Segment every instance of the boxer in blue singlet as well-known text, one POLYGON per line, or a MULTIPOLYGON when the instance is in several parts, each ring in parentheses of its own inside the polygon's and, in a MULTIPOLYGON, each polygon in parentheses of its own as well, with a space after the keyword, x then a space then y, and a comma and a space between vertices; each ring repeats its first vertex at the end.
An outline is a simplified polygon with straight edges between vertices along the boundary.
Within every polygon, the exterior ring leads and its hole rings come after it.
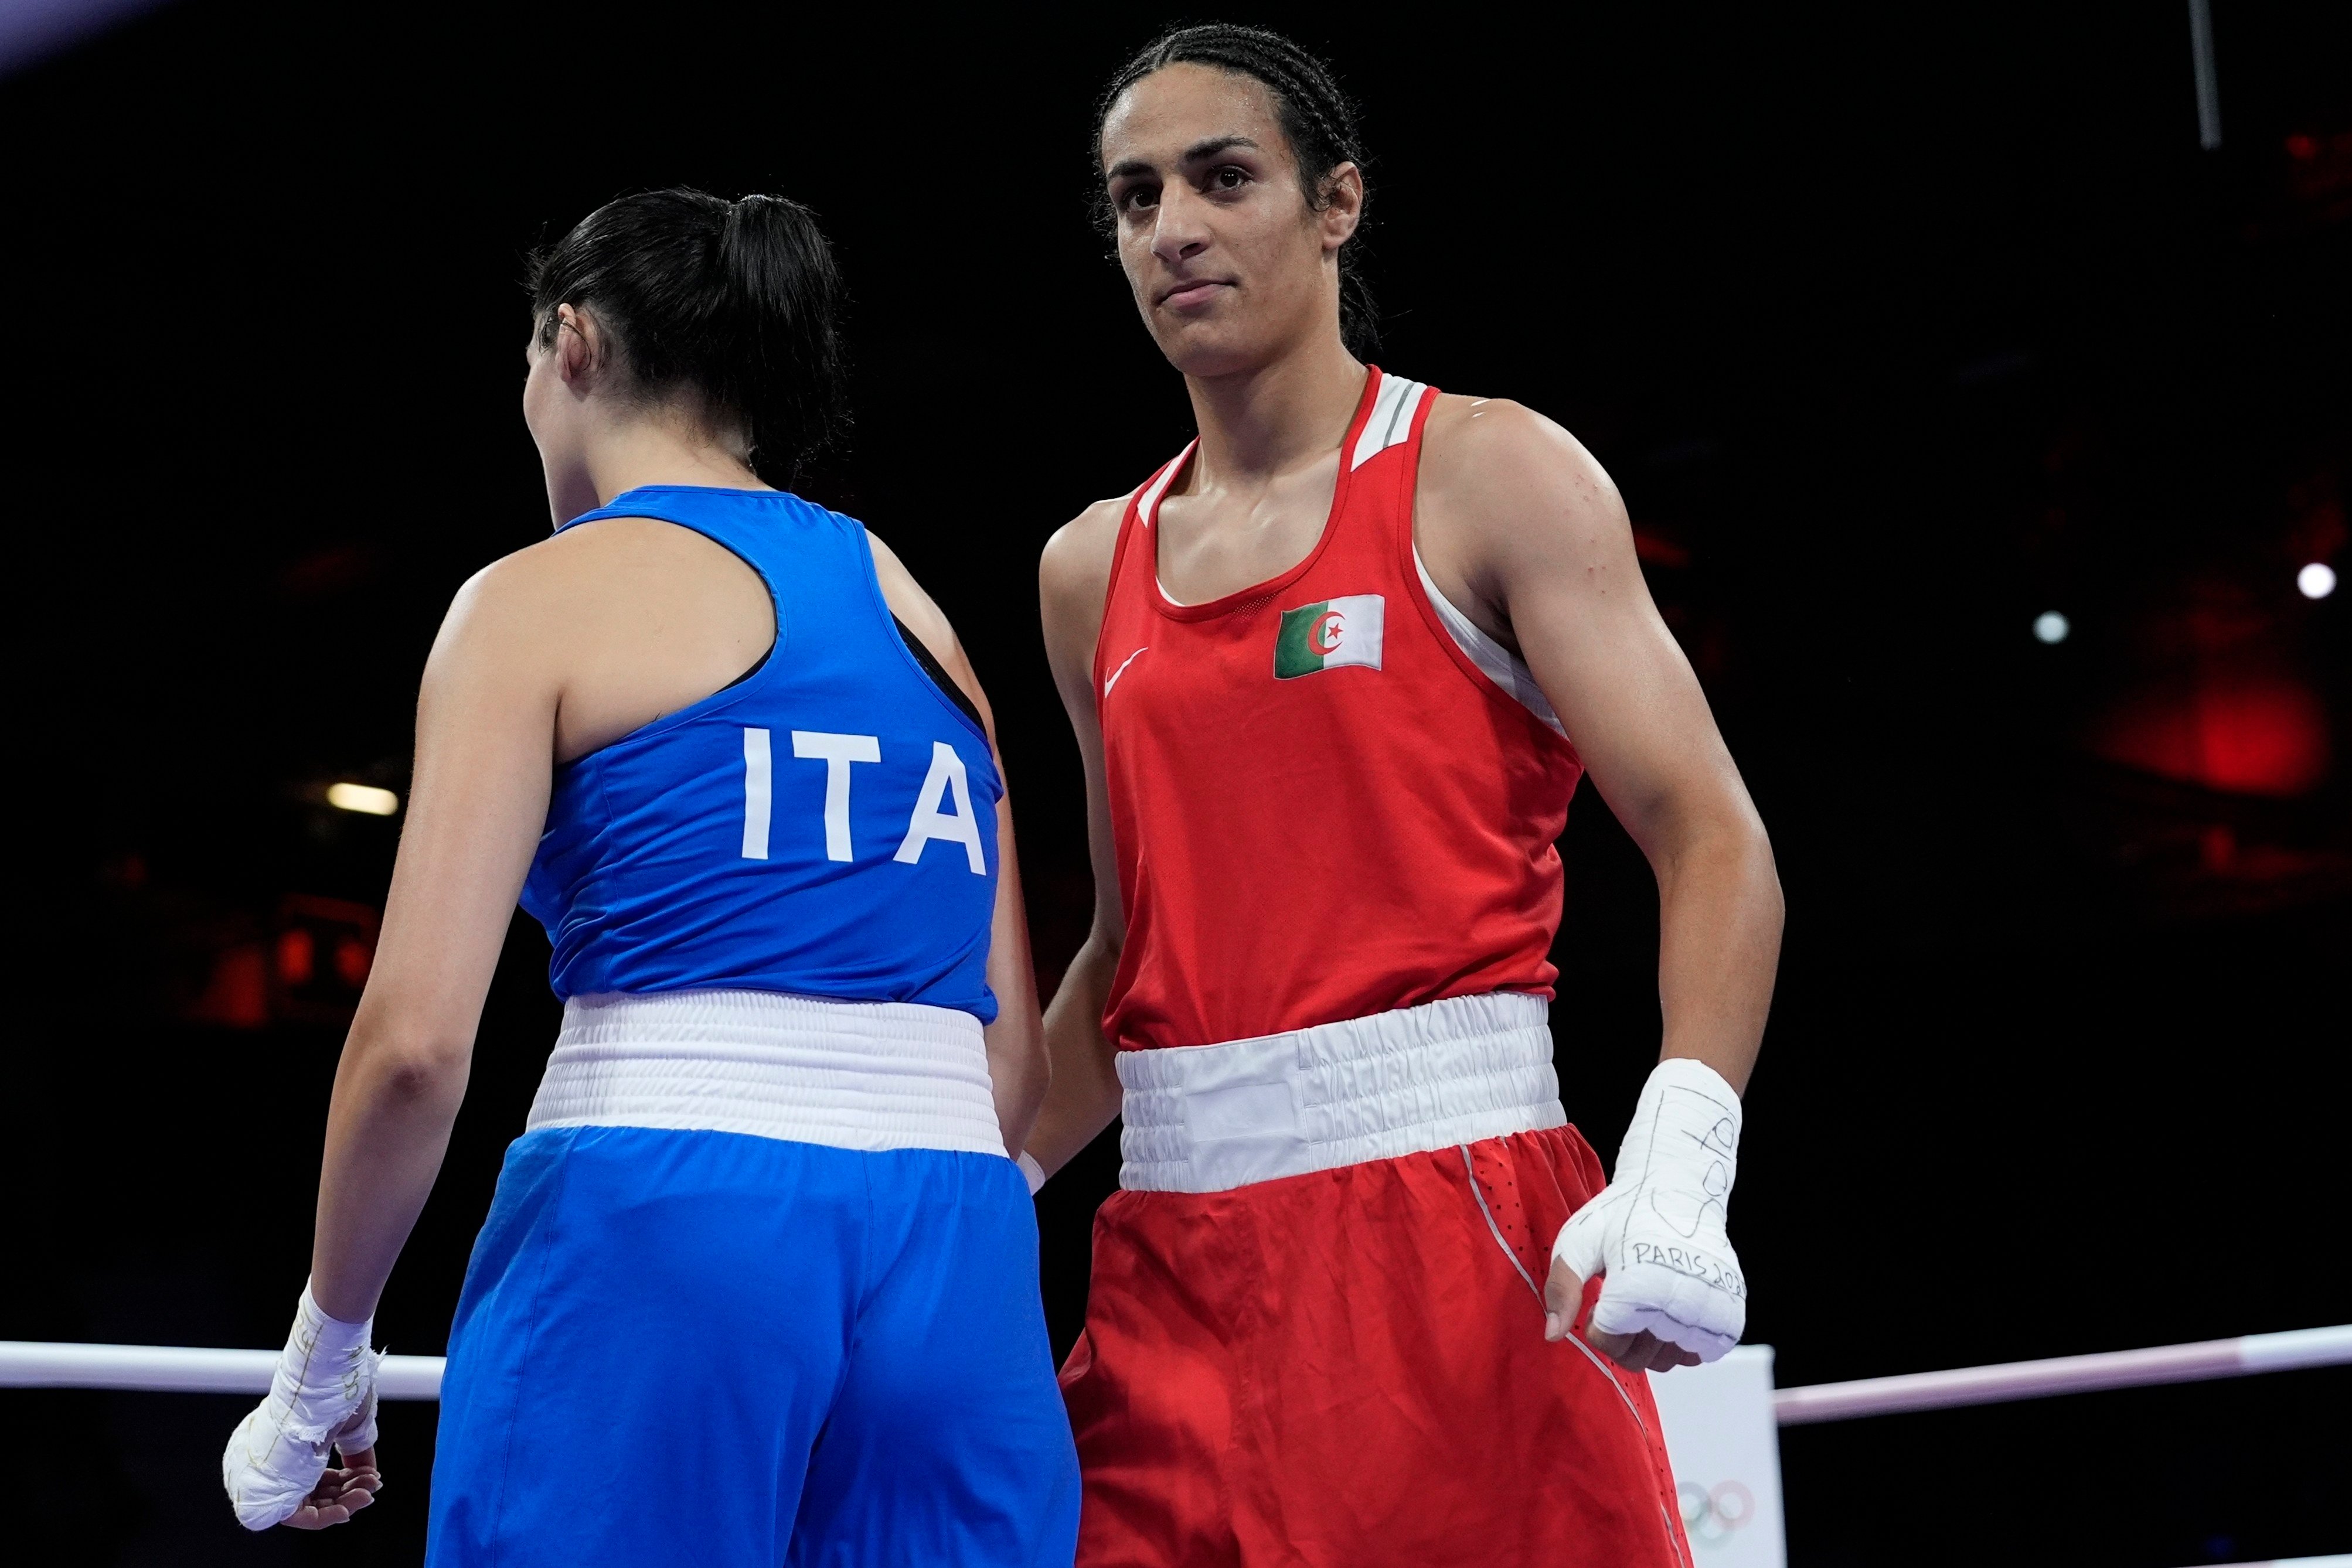
POLYGON ((1078 1480, 1037 1296, 1034 1212, 1014 1159, 1045 1091, 1045 1063, 1003 785, 986 702, 945 619, 879 540, 782 487, 837 417, 836 278, 822 235, 793 203, 667 191, 611 203, 537 260, 524 413, 545 464, 555 537, 488 567, 460 591, 426 665, 414 785, 374 968, 341 1061, 330 1116, 310 1281, 270 1396, 236 1432, 223 1462, 230 1499, 247 1527, 331 1525, 367 1505, 377 1484, 370 1319, 446 1146, 489 977, 516 898, 548 926, 565 1020, 524 1134, 511 1147, 456 1312, 434 1471, 428 1563, 439 1568, 688 1564, 1065 1564, 1074 1552, 1078 1480))

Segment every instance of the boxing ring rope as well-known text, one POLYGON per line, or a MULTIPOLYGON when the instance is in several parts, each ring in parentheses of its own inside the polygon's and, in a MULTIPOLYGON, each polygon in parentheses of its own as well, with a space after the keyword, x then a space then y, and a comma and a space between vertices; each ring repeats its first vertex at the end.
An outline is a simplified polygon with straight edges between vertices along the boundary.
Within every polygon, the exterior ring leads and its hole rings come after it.
MULTIPOLYGON (((278 1351, 0 1341, 0 1387, 51 1387, 156 1392, 262 1394, 268 1391, 278 1351)), ((438 1399, 445 1363, 441 1356, 388 1355, 383 1356, 376 1385, 380 1399, 428 1400, 438 1399)))
MULTIPOLYGON (((2150 1348, 1875 1378, 1777 1390, 1774 1396, 1778 1424, 1788 1426, 2093 1391, 2203 1380, 2352 1363, 2352 1324, 2150 1348)), ((159 1392, 260 1393, 267 1392, 278 1353, 272 1351, 0 1341, 0 1387, 62 1387, 159 1392)), ((445 1361, 438 1356, 385 1355, 379 1376, 378 1396, 386 1399, 433 1400, 438 1397, 445 1361)))
MULTIPOLYGON (((1773 1395, 1777 1422, 1783 1427, 1931 1409, 2352 1364, 2352 1324, 2158 1347, 1907 1375, 1777 1390, 1773 1395)), ((0 1341, 0 1387, 47 1387, 132 1391, 256 1394, 267 1391, 278 1356, 275 1351, 0 1341)), ((446 1362, 440 1356, 385 1355, 381 1365, 377 1392, 384 1399, 431 1401, 438 1398, 446 1362)), ((2235 1564, 2231 1568, 2352 1568, 2352 1554, 2235 1564)))
POLYGON ((1899 1375, 1776 1390, 1775 1416, 1781 1427, 1887 1414, 2026 1399, 2073 1393, 2196 1381, 2352 1363, 2352 1324, 2149 1348, 1899 1375))

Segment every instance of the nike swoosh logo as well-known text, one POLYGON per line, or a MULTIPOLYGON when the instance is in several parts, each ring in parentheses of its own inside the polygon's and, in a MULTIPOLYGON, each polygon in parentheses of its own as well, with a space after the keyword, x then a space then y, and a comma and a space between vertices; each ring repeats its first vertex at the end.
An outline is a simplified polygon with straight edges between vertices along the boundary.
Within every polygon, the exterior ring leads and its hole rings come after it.
POLYGON ((1114 686, 1126 671, 1141 653, 1149 651, 1149 645, 1136 649, 1107 679, 1104 685, 1104 695, 1107 700, 1114 686))

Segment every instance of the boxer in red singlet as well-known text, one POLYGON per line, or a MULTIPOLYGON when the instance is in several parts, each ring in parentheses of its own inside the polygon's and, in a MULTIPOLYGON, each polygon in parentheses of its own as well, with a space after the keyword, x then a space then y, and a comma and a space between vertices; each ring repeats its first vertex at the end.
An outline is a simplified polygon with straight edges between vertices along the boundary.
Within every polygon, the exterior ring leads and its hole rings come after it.
POLYGON ((1325 68, 1277 36, 1220 25, 1170 33, 1114 79, 1097 131, 1107 217, 1145 324, 1188 385, 1199 438, 1130 496, 1092 506, 1054 537, 1040 569, 1048 651, 1085 758, 1097 904, 1095 925, 1047 1013, 1055 1079, 1024 1159, 1038 1181, 1124 1114, 1122 1188, 1099 1211, 1087 1328, 1061 1375, 1086 1474, 1082 1565, 1690 1565, 1645 1374, 1719 1355, 1742 1332, 1746 1289, 1724 1229, 1746 1083, 1768 1012, 1782 913, 1769 842, 1690 669, 1646 595, 1622 502, 1599 465, 1562 429, 1519 405, 1443 394, 1360 361, 1364 319, 1348 265, 1366 193, 1351 115, 1325 68), (1661 891, 1663 1051, 1610 1180, 1560 1108, 1546 1018, 1563 884, 1554 841, 1585 773, 1653 861, 1661 891))

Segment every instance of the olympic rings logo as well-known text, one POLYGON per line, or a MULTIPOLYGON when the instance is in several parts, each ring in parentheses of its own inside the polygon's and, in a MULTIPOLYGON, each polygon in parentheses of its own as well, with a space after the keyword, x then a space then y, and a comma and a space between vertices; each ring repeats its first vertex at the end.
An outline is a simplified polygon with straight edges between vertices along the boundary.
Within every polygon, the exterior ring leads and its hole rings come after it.
POLYGON ((1747 1486, 1736 1480, 1726 1480, 1709 1489, 1692 1482, 1678 1483, 1678 1495, 1686 1532, 1691 1540, 1701 1546, 1721 1545, 1753 1519, 1757 1509, 1754 1495, 1747 1486))

